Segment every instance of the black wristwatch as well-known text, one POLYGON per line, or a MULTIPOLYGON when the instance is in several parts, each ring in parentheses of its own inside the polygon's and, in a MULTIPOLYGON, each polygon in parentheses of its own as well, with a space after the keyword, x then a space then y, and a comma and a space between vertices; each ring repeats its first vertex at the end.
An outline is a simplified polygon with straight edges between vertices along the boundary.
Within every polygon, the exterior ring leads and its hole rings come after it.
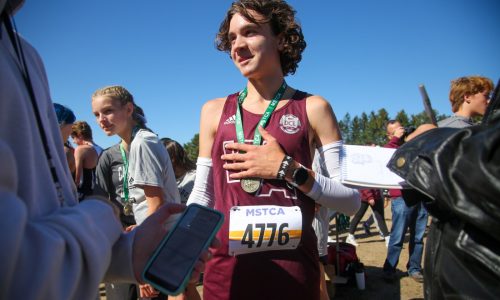
POLYGON ((300 167, 294 170, 292 176, 292 183, 297 186, 300 186, 304 184, 307 180, 309 176, 309 173, 307 169, 302 166, 300 166, 300 167))

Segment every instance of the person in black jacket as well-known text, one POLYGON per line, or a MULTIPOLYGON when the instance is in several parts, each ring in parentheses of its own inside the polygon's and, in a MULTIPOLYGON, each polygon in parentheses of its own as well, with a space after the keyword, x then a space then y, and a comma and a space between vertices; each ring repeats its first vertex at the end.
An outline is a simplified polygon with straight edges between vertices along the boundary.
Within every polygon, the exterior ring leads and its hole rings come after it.
POLYGON ((415 189, 405 191, 405 200, 411 201, 424 199, 424 203, 430 214, 439 220, 431 229, 428 235, 424 266, 424 294, 426 299, 496 299, 500 293, 500 219, 500 147, 500 98, 498 86, 481 124, 461 129, 453 128, 439 128, 423 134, 399 148, 389 163, 389 167, 415 189))

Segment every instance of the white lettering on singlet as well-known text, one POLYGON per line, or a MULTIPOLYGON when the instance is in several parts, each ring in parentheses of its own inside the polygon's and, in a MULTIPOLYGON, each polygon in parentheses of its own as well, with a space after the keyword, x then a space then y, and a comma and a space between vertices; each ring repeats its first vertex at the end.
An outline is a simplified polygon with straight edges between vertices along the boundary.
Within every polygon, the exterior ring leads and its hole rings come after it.
POLYGON ((254 208, 246 209, 246 216, 263 216, 270 215, 274 216, 279 215, 285 215, 284 209, 280 208, 270 207, 272 208, 254 208))

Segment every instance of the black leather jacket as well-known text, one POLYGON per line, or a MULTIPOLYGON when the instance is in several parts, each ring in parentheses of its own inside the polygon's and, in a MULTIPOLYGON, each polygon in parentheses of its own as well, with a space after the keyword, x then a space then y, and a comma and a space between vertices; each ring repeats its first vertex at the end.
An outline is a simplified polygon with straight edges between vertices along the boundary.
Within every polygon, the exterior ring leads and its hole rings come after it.
POLYGON ((405 190, 403 196, 408 202, 423 201, 434 220, 427 238, 426 255, 424 265, 424 288, 426 299, 492 299, 500 297, 500 112, 492 110, 483 124, 463 129, 447 128, 434 129, 423 134, 401 146, 395 153, 388 165, 391 170, 405 179, 414 190, 405 190))
MULTIPOLYGON (((500 233, 500 123, 496 122, 493 126, 478 125, 463 129, 447 128, 440 128, 432 130, 401 146, 396 152, 389 164, 392 171, 404 178, 414 188, 426 196, 424 200, 430 209, 431 214, 440 216, 443 220, 452 217, 457 217, 487 231, 500 233)), ((499 233, 493 237, 500 240, 499 233)))

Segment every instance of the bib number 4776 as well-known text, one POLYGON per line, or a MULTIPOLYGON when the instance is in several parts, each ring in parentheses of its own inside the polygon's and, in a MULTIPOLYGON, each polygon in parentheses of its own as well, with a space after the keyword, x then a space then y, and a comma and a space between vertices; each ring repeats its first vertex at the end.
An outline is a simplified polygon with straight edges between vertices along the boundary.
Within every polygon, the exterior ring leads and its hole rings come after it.
POLYGON ((300 208, 297 206, 286 207, 269 205, 259 205, 255 206, 235 206, 230 209, 229 228, 229 242, 228 253, 231 255, 239 255, 259 252, 292 250, 297 249, 301 240, 302 232, 302 214, 300 208))
POLYGON ((246 245, 251 249, 255 244, 255 247, 261 247, 264 241, 267 240, 267 247, 271 247, 275 241, 281 246, 285 245, 289 242, 290 238, 289 234, 286 229, 288 228, 288 223, 283 223, 279 225, 279 229, 277 223, 256 223, 254 231, 254 224, 248 224, 241 240, 241 244, 246 245), (258 236, 257 242, 255 241, 254 236, 257 237, 258 236))

